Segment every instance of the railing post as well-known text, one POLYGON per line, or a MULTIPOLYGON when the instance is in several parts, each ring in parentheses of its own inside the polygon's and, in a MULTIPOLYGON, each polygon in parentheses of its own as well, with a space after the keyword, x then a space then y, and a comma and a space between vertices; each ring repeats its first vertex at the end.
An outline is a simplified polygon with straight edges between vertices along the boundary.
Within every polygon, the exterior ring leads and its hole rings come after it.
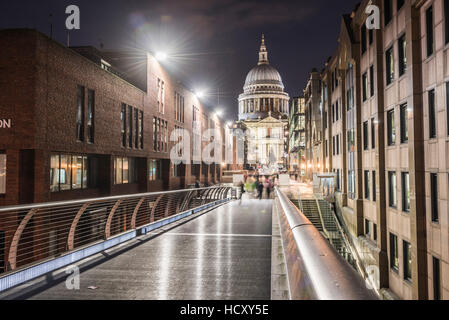
POLYGON ((111 236, 110 231, 111 226, 113 217, 116 211, 122 202, 122 200, 118 200, 113 207, 110 212, 108 216, 108 217, 105 229, 105 239, 107 239, 111 236))

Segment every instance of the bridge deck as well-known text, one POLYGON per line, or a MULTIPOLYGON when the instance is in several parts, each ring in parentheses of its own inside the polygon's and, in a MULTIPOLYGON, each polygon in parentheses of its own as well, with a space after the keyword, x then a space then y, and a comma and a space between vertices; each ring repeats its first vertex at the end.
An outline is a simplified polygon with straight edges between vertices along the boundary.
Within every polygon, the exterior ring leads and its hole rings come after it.
POLYGON ((165 232, 147 235, 139 239, 139 243, 119 254, 104 258, 93 266, 85 267, 81 266, 80 281, 80 290, 68 290, 64 281, 49 281, 45 288, 34 292, 26 298, 33 299, 199 299, 270 299, 272 211, 272 200, 243 200, 242 202, 236 201, 225 205, 165 232))

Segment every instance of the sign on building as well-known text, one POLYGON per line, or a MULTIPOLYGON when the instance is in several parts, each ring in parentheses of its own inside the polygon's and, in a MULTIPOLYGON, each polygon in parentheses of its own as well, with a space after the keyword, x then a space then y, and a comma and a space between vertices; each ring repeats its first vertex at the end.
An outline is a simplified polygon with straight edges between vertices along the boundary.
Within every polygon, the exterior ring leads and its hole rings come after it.
POLYGON ((0 119, 0 129, 10 129, 11 127, 11 123, 12 123, 11 119, 0 119))

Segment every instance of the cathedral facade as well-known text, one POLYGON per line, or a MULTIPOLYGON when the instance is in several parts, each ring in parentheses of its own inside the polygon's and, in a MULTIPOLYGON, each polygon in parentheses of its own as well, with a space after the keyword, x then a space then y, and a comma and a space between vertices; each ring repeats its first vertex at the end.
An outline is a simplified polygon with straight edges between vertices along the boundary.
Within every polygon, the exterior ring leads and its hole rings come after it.
POLYGON ((248 74, 244 86, 244 91, 239 97, 239 122, 247 129, 247 143, 248 145, 246 157, 247 165, 255 167, 259 169, 274 171, 288 167, 288 125, 289 105, 290 97, 284 90, 282 79, 278 71, 269 64, 268 53, 266 48, 264 36, 262 36, 262 43, 260 48, 258 65, 253 68, 248 74))

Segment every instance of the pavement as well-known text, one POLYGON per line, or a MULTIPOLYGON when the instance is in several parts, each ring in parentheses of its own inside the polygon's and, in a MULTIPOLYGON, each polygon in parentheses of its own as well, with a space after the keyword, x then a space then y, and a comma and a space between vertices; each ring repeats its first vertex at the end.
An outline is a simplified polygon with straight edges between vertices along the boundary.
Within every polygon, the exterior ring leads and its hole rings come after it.
POLYGON ((252 200, 244 197, 242 201, 235 201, 219 207, 205 214, 196 217, 178 226, 156 231, 138 239, 137 243, 117 254, 111 255, 106 253, 92 265, 80 265, 80 290, 68 290, 66 286, 66 276, 60 281, 49 280, 45 286, 28 294, 27 299, 38 300, 51 300, 55 299, 70 300, 169 300, 173 299, 212 300, 270 300, 271 291, 272 204, 272 200, 252 200))

